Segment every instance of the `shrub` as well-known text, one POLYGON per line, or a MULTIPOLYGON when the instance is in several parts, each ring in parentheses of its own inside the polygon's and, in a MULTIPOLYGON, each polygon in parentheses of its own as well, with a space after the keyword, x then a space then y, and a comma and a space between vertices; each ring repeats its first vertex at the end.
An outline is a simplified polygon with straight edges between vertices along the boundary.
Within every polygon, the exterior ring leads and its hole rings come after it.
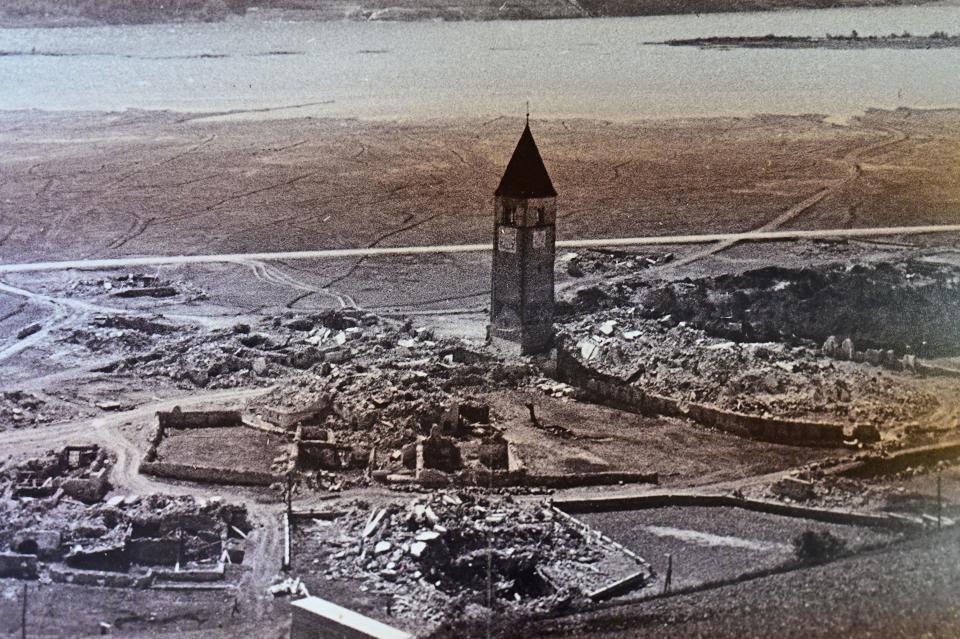
POLYGON ((827 531, 822 532, 807 530, 794 538, 793 545, 796 558, 803 563, 821 563, 837 557, 845 550, 846 545, 844 540, 827 531))

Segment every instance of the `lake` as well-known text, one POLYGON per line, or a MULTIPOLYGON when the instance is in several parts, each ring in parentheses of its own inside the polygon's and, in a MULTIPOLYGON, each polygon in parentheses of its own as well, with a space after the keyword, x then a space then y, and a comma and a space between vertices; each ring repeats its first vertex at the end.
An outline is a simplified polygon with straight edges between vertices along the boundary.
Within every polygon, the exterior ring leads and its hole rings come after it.
POLYGON ((463 23, 421 22, 273 22, 250 16, 224 23, 45 29, 0 29, 0 51, 21 54, 0 56, 0 109, 115 110, 130 108, 210 112, 304 106, 252 114, 253 118, 301 115, 406 119, 520 116, 529 98, 534 117, 632 119, 817 112, 841 117, 871 107, 960 107, 960 49, 918 50, 791 50, 761 49, 707 50, 646 44, 673 38, 769 34, 819 36, 857 31, 862 35, 909 32, 926 35, 938 30, 960 34, 960 7, 930 6, 572 20, 463 23))

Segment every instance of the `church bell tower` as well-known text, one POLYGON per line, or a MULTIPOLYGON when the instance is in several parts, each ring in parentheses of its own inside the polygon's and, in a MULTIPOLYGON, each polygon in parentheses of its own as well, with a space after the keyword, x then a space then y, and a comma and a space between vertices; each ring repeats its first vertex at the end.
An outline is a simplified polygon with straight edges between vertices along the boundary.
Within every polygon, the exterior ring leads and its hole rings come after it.
POLYGON ((492 269, 491 316, 488 339, 496 348, 523 355, 543 353, 550 349, 553 336, 556 193, 530 130, 529 118, 495 193, 495 215, 492 269))

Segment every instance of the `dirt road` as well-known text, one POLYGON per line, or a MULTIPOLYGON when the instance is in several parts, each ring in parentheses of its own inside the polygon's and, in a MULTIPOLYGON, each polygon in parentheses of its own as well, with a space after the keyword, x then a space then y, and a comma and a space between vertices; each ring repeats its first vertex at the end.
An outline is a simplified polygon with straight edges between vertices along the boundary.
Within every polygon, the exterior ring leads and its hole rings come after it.
MULTIPOLYGON (((337 249, 260 253, 163 256, 0 264, 0 273, 13 273, 86 269, 120 268, 159 265, 175 265, 209 263, 241 263, 251 265, 258 277, 270 280, 268 276, 256 270, 256 262, 316 259, 478 252, 493 250, 490 244, 464 244, 460 245, 444 245, 337 249)), ((748 232, 591 239, 557 241, 557 248, 591 248, 719 243, 724 247, 740 242, 753 242, 833 238, 897 236, 948 233, 960 233, 960 224, 881 227, 867 228, 775 231, 771 230, 794 216, 824 197, 819 193, 757 230, 748 232)), ((715 247, 705 254, 723 250, 715 247)), ((307 285, 302 285, 305 290, 315 290, 307 285)))

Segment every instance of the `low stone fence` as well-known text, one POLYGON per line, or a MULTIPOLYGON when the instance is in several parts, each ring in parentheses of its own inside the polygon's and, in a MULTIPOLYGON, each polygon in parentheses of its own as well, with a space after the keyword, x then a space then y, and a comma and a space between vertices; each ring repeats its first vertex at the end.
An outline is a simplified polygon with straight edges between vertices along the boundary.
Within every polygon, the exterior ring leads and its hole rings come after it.
POLYGON ((859 478, 866 478, 902 472, 908 468, 923 465, 930 465, 940 461, 955 459, 960 456, 960 441, 955 441, 897 451, 888 455, 869 458, 843 468, 838 474, 843 476, 859 478))
POLYGON ((472 468, 461 470, 455 473, 446 473, 427 468, 418 475, 388 475, 379 479, 391 484, 409 483, 417 483, 424 487, 469 486, 496 488, 519 486, 551 488, 566 488, 640 483, 651 484, 658 484, 658 474, 632 471, 609 471, 589 473, 547 474, 533 474, 522 467, 509 470, 494 470, 478 468, 472 468))
POLYGON ((683 412, 676 400, 649 393, 625 383, 617 377, 599 372, 584 365, 561 345, 557 349, 557 358, 556 373, 559 380, 578 388, 592 399, 613 407, 642 414, 653 415, 682 416, 683 412))
POLYGON ((52 582, 78 585, 120 588, 146 588, 150 586, 153 580, 153 573, 148 571, 145 575, 133 575, 121 573, 101 571, 69 569, 56 566, 50 566, 48 574, 52 582))
POLYGON ((699 404, 688 404, 685 416, 701 424, 738 435, 776 443, 809 446, 838 447, 843 444, 844 434, 842 425, 829 423, 777 418, 767 418, 723 410, 699 404))
POLYGON ((205 582, 222 581, 225 577, 225 565, 221 563, 213 567, 209 568, 201 568, 181 570, 177 570, 163 569, 155 571, 155 581, 182 582, 205 582))
POLYGON ((522 485, 533 487, 540 487, 561 489, 566 488, 639 483, 652 484, 658 484, 658 473, 650 473, 627 471, 606 471, 590 473, 572 473, 555 475, 547 474, 527 474, 522 485))
POLYGON ((227 468, 209 467, 170 462, 142 461, 139 468, 139 473, 161 477, 207 483, 267 486, 284 479, 267 472, 227 468))
POLYGON ((770 442, 792 445, 833 447, 842 445, 844 437, 843 424, 754 416, 720 409, 700 404, 689 404, 685 406, 676 400, 649 393, 628 384, 619 378, 590 369, 561 346, 557 350, 557 376, 559 380, 576 387, 588 396, 590 400, 619 409, 646 415, 659 415, 685 417, 704 425, 737 435, 770 442))
POLYGON ((917 373, 925 376, 934 377, 960 378, 960 370, 929 364, 917 361, 914 367, 917 373))
POLYGON ((242 426, 241 411, 181 411, 179 407, 175 407, 172 411, 160 411, 156 413, 160 429, 173 428, 185 429, 190 428, 214 428, 242 426))
POLYGON ((913 521, 895 516, 806 507, 773 501, 740 498, 728 495, 704 494, 658 494, 654 495, 632 495, 609 497, 570 498, 552 501, 553 506, 569 514, 624 511, 678 506, 717 507, 737 508, 770 514, 838 524, 895 529, 911 528, 917 525, 913 521))

